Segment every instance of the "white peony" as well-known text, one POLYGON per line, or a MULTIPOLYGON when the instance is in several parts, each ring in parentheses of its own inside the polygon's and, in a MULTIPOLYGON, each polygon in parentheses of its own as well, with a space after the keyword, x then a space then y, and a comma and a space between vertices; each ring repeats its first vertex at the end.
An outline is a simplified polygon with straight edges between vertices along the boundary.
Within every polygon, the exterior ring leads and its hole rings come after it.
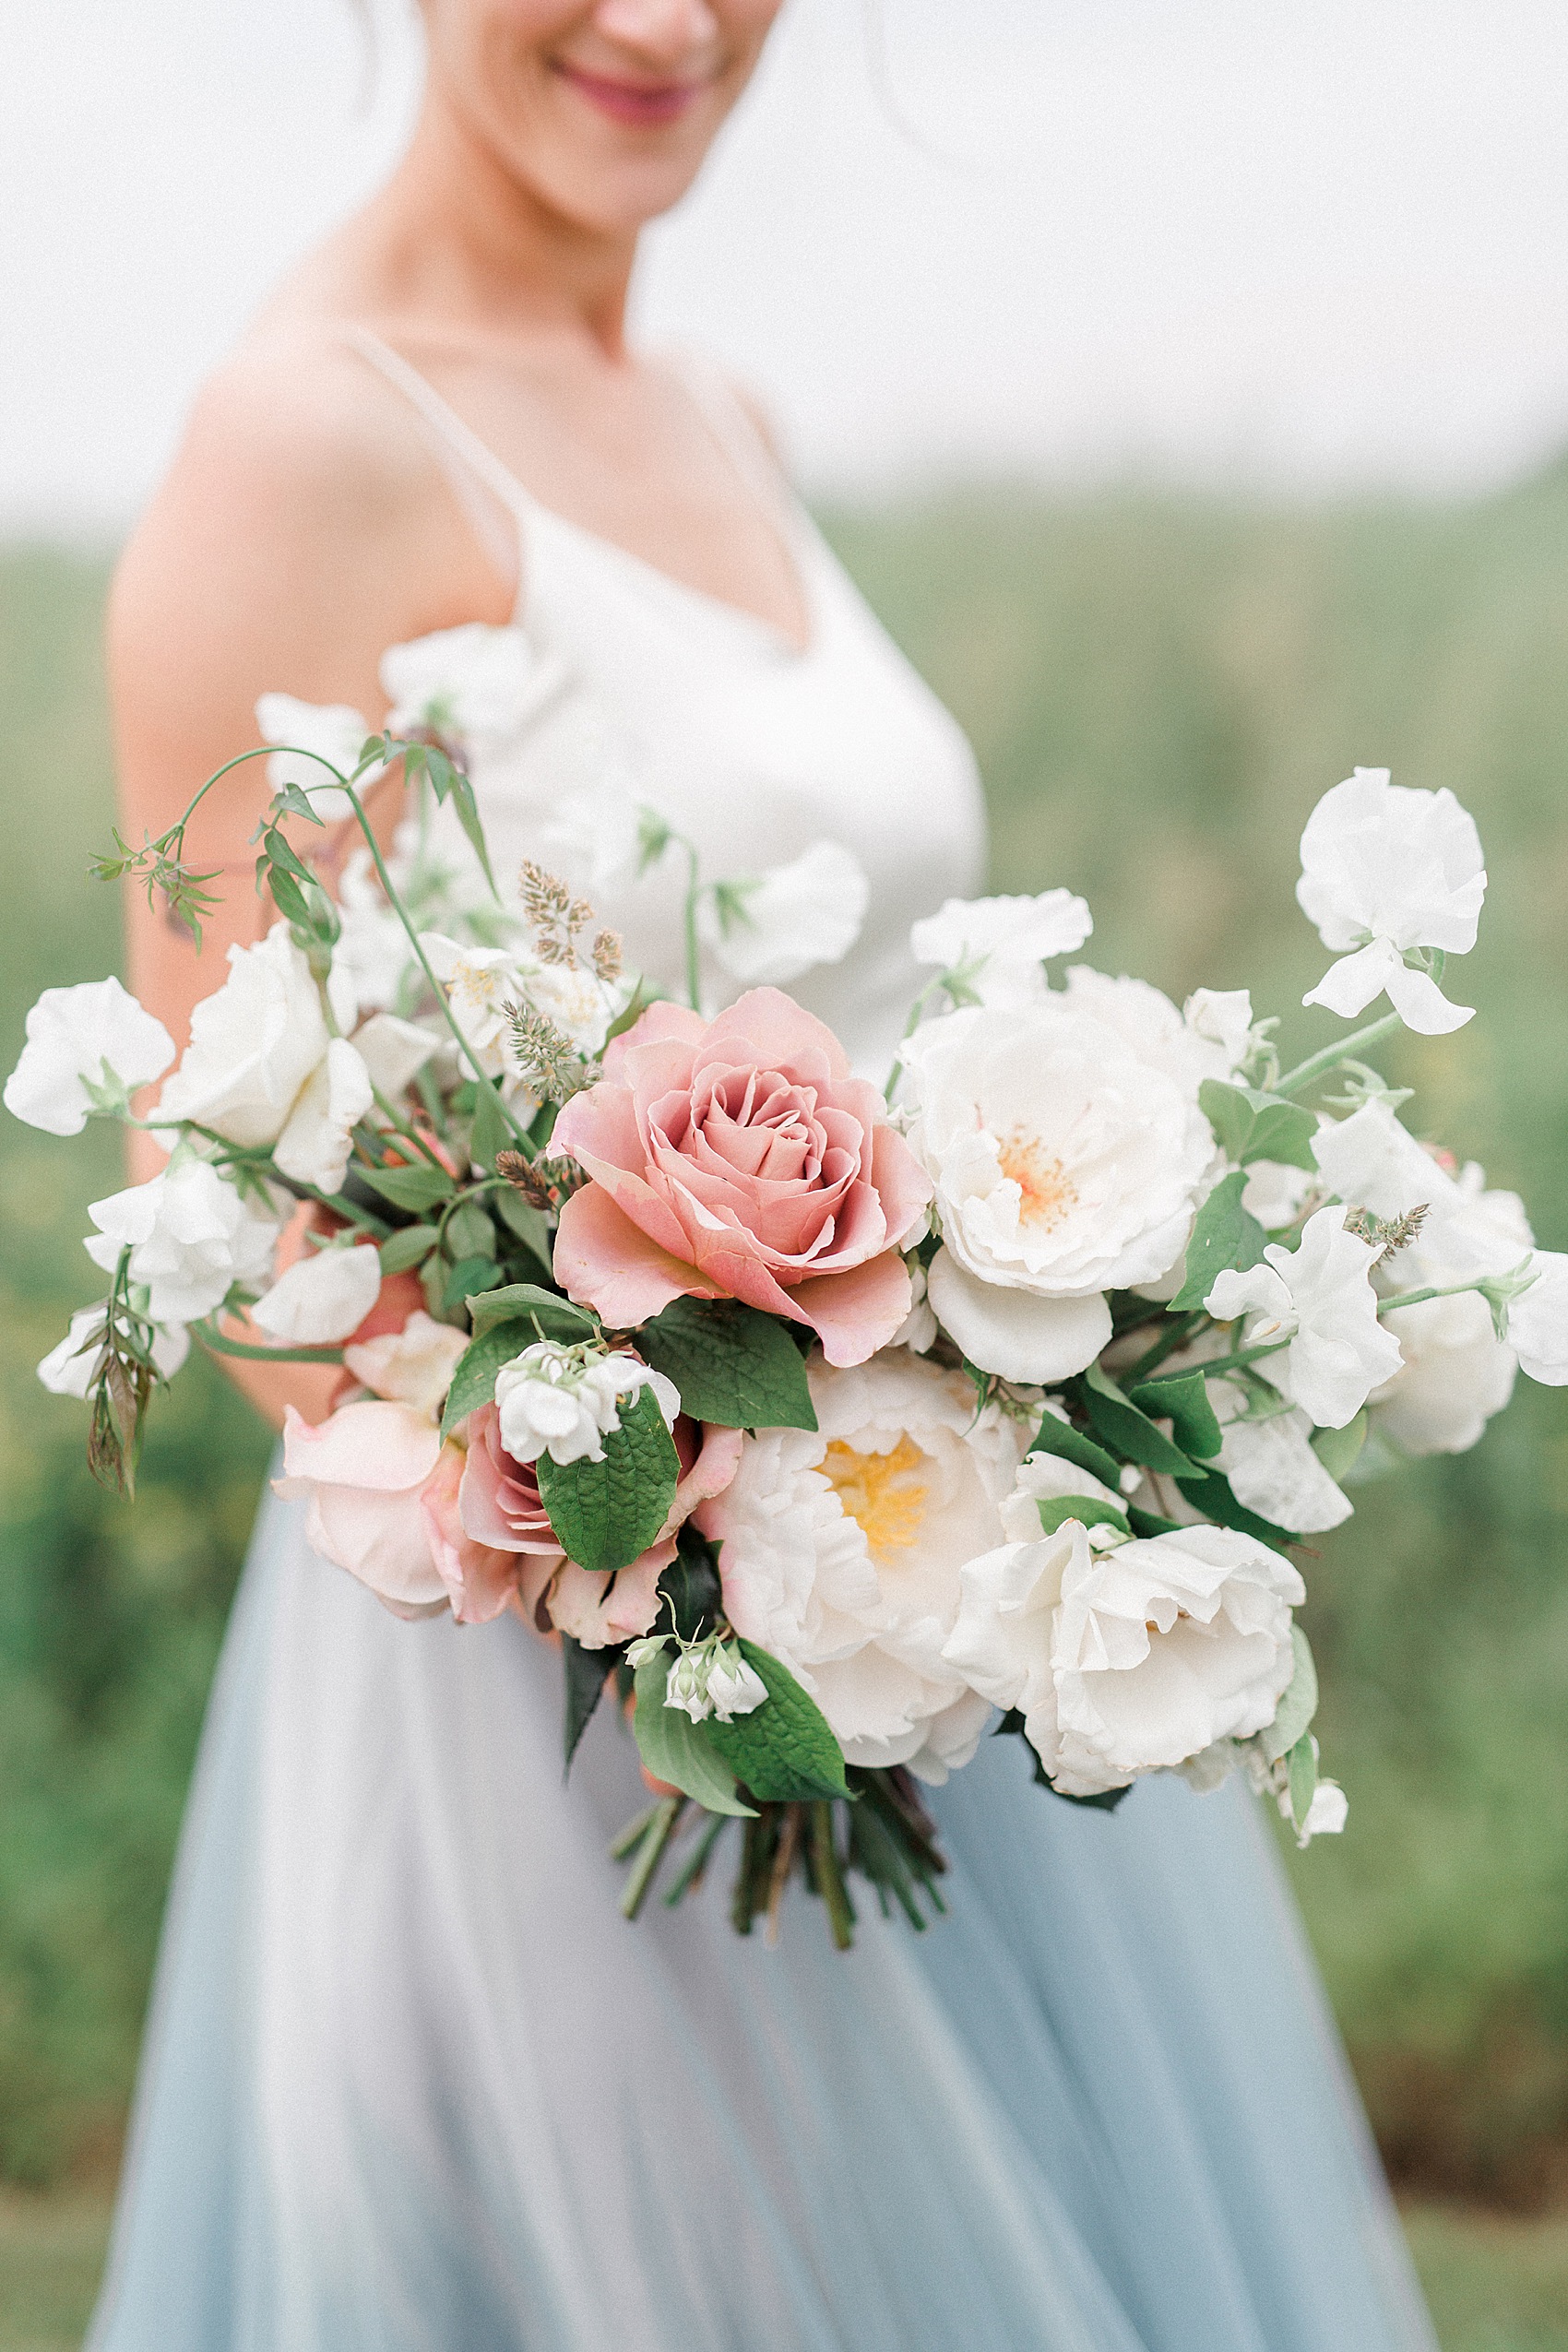
POLYGON ((128 1093, 161 1075, 175 1056, 170 1033, 113 977, 95 982, 46 990, 27 1015, 25 1048, 4 1089, 5 1107, 28 1124, 60 1136, 81 1133, 91 1109, 87 1084, 102 1087, 106 1074, 128 1093))
MULTIPOLYGON (((1485 1188, 1484 1173, 1472 1163, 1455 1178, 1408 1133, 1386 1103, 1372 1099, 1346 1120, 1323 1123, 1314 1146, 1324 1182, 1344 1200, 1387 1222, 1423 1207, 1426 1215, 1416 1240, 1375 1266, 1372 1282, 1382 1295, 1512 1273, 1533 1246, 1528 1221, 1516 1194, 1485 1188)), ((1479 1441, 1488 1419, 1508 1404, 1517 1364, 1514 1347, 1497 1336, 1487 1300, 1473 1290, 1401 1309, 1383 1317, 1403 1350, 1403 1366, 1370 1397, 1372 1426, 1405 1454, 1419 1455, 1466 1451, 1479 1441)))
POLYGON ((1215 1162, 1213 1133, 1183 1084, 1148 1060, 1122 1031, 1062 994, 1023 1010, 962 1009, 920 1028, 905 1046, 910 1145, 933 1181, 944 1248, 929 1273, 931 1304, 972 1362, 1005 1376, 1037 1381, 1064 1377, 1089 1363, 1111 1336, 1104 1291, 1159 1278, 1182 1253, 1215 1162))
POLYGON ((148 1319, 160 1324, 186 1324, 210 1314, 222 1304, 232 1284, 252 1285, 268 1277, 279 1229, 277 1221, 245 1199, 206 1161, 189 1158, 151 1179, 89 1206, 89 1213, 99 1232, 84 1243, 94 1263, 113 1274, 124 1248, 130 1247, 129 1280, 147 1289, 148 1319))
POLYGON ((1303 832, 1298 900, 1327 946, 1340 956, 1303 1003, 1321 1004, 1344 1017, 1358 1016, 1384 990, 1408 1027, 1423 1034, 1442 1034, 1465 1024, 1473 1010, 1451 1004, 1430 974, 1406 965, 1406 954, 1424 948, 1464 954, 1474 946, 1487 881, 1480 842, 1473 819, 1446 789, 1435 792, 1392 786, 1387 769, 1359 768, 1320 800, 1303 832))
POLYGON ((1241 1343, 1247 1347, 1285 1342, 1278 1351, 1260 1358, 1254 1369, 1303 1409, 1319 1427, 1344 1428, 1362 1408, 1371 1391, 1400 1369, 1400 1343, 1379 1321, 1378 1301, 1369 1276, 1379 1253, 1345 1229, 1345 1208, 1331 1206, 1309 1218, 1297 1250, 1269 1244, 1262 1265, 1219 1274, 1204 1304, 1222 1323, 1247 1317, 1241 1343))
POLYGON ((1305 1598, 1300 1575, 1285 1558, 1244 1534, 1206 1524, 1140 1540, 1068 1519, 1051 1532, 1024 1531, 963 1568, 963 1604, 944 1654, 977 1691, 1000 1706, 1022 1710, 1028 1737, 1054 1784, 1068 1795, 1097 1795, 1154 1770, 1175 1768, 1221 1740, 1249 1737, 1271 1722, 1294 1671, 1290 1610, 1305 1598))
POLYGON ((477 758, 504 750, 517 736, 538 699, 539 684, 535 660, 525 634, 515 625, 494 626, 475 623, 440 631, 386 649, 380 663, 380 682, 393 707, 386 719, 386 731, 403 738, 430 732, 458 741, 477 758))
MULTIPOLYGON (((345 777, 351 776, 372 729, 360 710, 346 705, 319 706, 277 692, 262 695, 255 706, 255 724, 264 742, 292 747, 275 752, 266 764, 268 782, 276 791, 293 785, 309 794, 313 810, 327 825, 339 822, 353 815, 348 794, 331 784, 323 759, 345 777)), ((356 790, 362 792, 382 774, 385 763, 376 763, 357 780, 356 790)))
POLYGON ((1568 1255, 1551 1252, 1534 1252, 1528 1268, 1534 1277, 1529 1288, 1510 1301, 1507 1311, 1508 1337, 1528 1379, 1549 1385, 1568 1385, 1568 1255))
POLYGON ((398 1331, 386 1333, 345 1348, 345 1366, 357 1381, 383 1400, 404 1403, 430 1420, 436 1419, 457 1365, 470 1344, 469 1335, 416 1309, 398 1331))
POLYGON ((518 1462, 533 1462, 545 1451, 557 1465, 605 1459, 603 1439, 620 1429, 620 1408, 645 1385, 652 1389, 667 1425, 671 1427, 680 1409, 679 1393, 668 1379, 624 1352, 587 1357, 582 1350, 540 1341, 503 1366, 497 1375, 494 1393, 503 1446, 518 1462))
POLYGON ((972 1754, 989 1709, 941 1655, 958 1607, 961 1562, 1000 1539, 999 1500, 1011 1489, 1025 1434, 992 1404, 977 1416, 970 1384, 902 1350, 886 1351, 853 1371, 813 1367, 810 1377, 818 1431, 764 1429, 746 1439, 734 1480, 696 1515, 718 1547, 727 1611, 736 1630, 782 1660, 816 1699, 850 1763, 870 1767, 907 1763, 921 1777, 938 1782, 972 1754))
POLYGON ((869 895, 869 883, 861 861, 839 843, 822 839, 789 863, 721 885, 720 894, 705 893, 698 909, 698 931, 705 945, 724 970, 745 986, 783 984, 816 967, 839 962, 861 932, 869 895))
MULTIPOLYGON (((106 1306, 101 1301, 73 1313, 67 1334, 38 1365, 37 1376, 49 1392, 86 1401, 106 1323, 106 1306)), ((178 1372, 188 1355, 190 1344, 187 1330, 177 1324, 155 1327, 151 1344, 152 1360, 159 1373, 167 1381, 178 1372)))
POLYGON ((250 1319, 274 1341, 291 1346, 329 1344, 349 1338, 375 1306, 381 1285, 380 1259, 374 1247, 359 1246, 321 1249, 300 1259, 255 1302, 250 1319))
POLYGON ((230 976, 219 990, 197 1004, 191 1018, 191 1039, 177 1069, 162 1087, 157 1116, 165 1121, 191 1121, 244 1146, 277 1144, 303 1094, 326 1059, 330 1038, 317 983, 286 924, 279 922, 255 946, 230 946, 230 976))
POLYGON ((1046 992, 1045 960, 1077 950, 1093 932, 1092 917, 1085 900, 1060 887, 1034 896, 1004 896, 975 900, 947 899, 936 914, 915 922, 910 932, 910 949, 917 963, 937 966, 958 980, 970 997, 986 1005, 1015 1006, 1038 1001, 1046 992))
POLYGON ((1208 1384, 1207 1395, 1225 1432, 1216 1467, 1227 1477, 1238 1503, 1275 1525, 1299 1534, 1326 1532, 1350 1516, 1354 1508, 1311 1446, 1312 1421, 1299 1407, 1277 1407, 1258 1418, 1247 1418, 1249 1396, 1241 1383, 1218 1380, 1208 1384))

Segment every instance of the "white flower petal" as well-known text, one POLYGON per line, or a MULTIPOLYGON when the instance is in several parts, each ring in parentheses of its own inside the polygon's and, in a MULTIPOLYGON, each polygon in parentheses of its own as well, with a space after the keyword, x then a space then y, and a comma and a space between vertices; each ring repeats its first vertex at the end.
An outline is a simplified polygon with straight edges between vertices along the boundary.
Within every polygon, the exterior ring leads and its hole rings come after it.
POLYGON ((1508 1309, 1508 1337, 1527 1377, 1542 1384, 1568 1385, 1568 1255, 1552 1252, 1536 1252, 1530 1261, 1537 1278, 1527 1289, 1512 1301, 1508 1309))
POLYGON ((928 1300, 938 1320, 971 1362, 982 1370, 1014 1381, 1041 1384, 1069 1377, 1093 1362, 1112 1335, 1110 1311, 1102 1292, 1071 1298, 1046 1298, 1020 1289, 987 1283, 967 1271, 945 1246, 938 1252, 928 1271, 928 1300))
POLYGON ((372 1311, 379 1295, 381 1276, 378 1253, 372 1245, 320 1250, 297 1261, 253 1306, 250 1318, 272 1339, 291 1346, 328 1344, 348 1338, 372 1311))
POLYGON ((861 932, 869 897, 869 885, 862 863, 841 844, 825 839, 814 844, 792 862, 766 870, 758 879, 742 884, 740 911, 725 923, 712 897, 705 897, 699 909, 699 932, 707 949, 731 976, 747 985, 781 985, 816 967, 839 962, 861 932))
POLYGON ((27 1015, 25 1048, 4 1089, 4 1105, 15 1116, 45 1132, 64 1136, 81 1133, 91 1107, 82 1078, 101 1084, 105 1062, 129 1092, 161 1075, 174 1058, 174 1046, 167 1029, 113 978, 44 992, 27 1015))
POLYGON ((336 1193, 347 1173, 352 1127, 372 1107, 373 1090, 367 1067, 353 1045, 344 1039, 332 1039, 321 1063, 300 1097, 274 1146, 274 1159, 280 1173, 329 1194, 336 1193))

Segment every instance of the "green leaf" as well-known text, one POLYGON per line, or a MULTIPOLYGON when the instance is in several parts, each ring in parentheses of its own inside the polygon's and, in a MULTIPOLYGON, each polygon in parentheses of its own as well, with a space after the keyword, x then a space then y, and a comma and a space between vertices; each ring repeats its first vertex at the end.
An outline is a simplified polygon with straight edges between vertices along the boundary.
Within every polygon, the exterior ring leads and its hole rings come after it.
POLYGON ((818 1427, 800 1352, 779 1322, 766 1313, 735 1301, 707 1301, 683 1297, 666 1308, 642 1330, 637 1345, 648 1362, 675 1384, 686 1411, 696 1419, 730 1428, 796 1428, 814 1431, 818 1427))
POLYGON ((586 1728, 598 1706, 604 1686, 617 1662, 618 1653, 614 1648, 587 1649, 571 1634, 562 1634, 565 1690, 564 1766, 567 1774, 586 1728))
POLYGON ((712 1631, 722 1611, 722 1588, 713 1551, 689 1525, 679 1532, 677 1558, 663 1571, 657 1588, 661 1600, 654 1627, 662 1629, 673 1620, 673 1629, 683 1642, 695 1642, 712 1631))
POLYGON ((482 1206, 471 1200, 461 1203, 452 1213, 445 1224, 445 1244, 448 1256, 455 1262, 469 1257, 495 1258, 497 1246, 493 1224, 482 1206))
POLYGON ((474 1330, 481 1332, 499 1321, 521 1318, 529 1324, 529 1342, 540 1337, 570 1346, 594 1336, 598 1328, 595 1318, 557 1293, 529 1282, 505 1286, 475 1301, 470 1311, 474 1330), (532 1328, 536 1316, 540 1329, 532 1328))
POLYGON ((1130 1504, 1127 1515, 1133 1533, 1141 1539, 1150 1539, 1163 1534, 1181 1531, 1182 1523, 1130 1504))
POLYGON ((1131 1784, 1087 1795, 1064 1791, 1047 1778, 1044 1784, 1054 1797, 1074 1805, 1112 1812, 1131 1792, 1131 1784))
POLYGON ((568 1558, 589 1571, 616 1571, 630 1564, 658 1538, 673 1502, 680 1469, 675 1447, 652 1389, 645 1384, 621 1408, 620 1428, 604 1439, 604 1458, 597 1463, 585 1459, 562 1466, 541 1454, 537 1466, 541 1502, 568 1558))
POLYGON ((313 928, 312 913, 299 885, 289 873, 275 867, 269 869, 267 879, 269 891, 279 913, 292 925, 307 931, 313 928))
POLYGON ((1081 1377, 1083 1400, 1090 1419, 1099 1434, 1129 1462, 1169 1474, 1190 1473, 1194 1467, 1187 1455, 1158 1429, 1146 1414, 1130 1402, 1114 1381, 1096 1364, 1090 1365, 1081 1377))
POLYGON ((443 1416, 441 1432, 444 1439, 469 1412, 493 1400, 495 1378, 502 1366, 515 1358, 536 1338, 531 1324, 512 1321, 487 1327, 470 1345, 455 1368, 443 1416))
POLYGON ((1316 1748, 1311 1733, 1307 1731, 1289 1750, 1288 1755, 1289 1787, 1291 1813, 1298 1832, 1304 1827, 1317 1784, 1318 1775, 1316 1748))
POLYGON ((1317 1123, 1312 1112, 1288 1098, 1207 1078, 1199 1088, 1199 1103, 1227 1157, 1241 1168, 1260 1158, 1313 1170, 1317 1167, 1312 1145, 1317 1123))
POLYGON ((754 1809, 744 1804, 735 1793, 735 1773, 712 1742, 713 1721, 695 1725, 683 1710, 664 1705, 671 1654, 667 1650, 647 1657, 636 1670, 634 1730, 643 1763, 653 1776, 680 1789, 711 1812, 756 1818, 754 1809))
POLYGON ((1220 1453, 1224 1434, 1208 1399, 1203 1372, 1196 1369, 1146 1383, 1127 1392, 1130 1401, 1153 1417, 1172 1420, 1175 1441, 1189 1456, 1206 1460, 1220 1453))
POLYGON ((355 1172, 383 1196, 399 1207, 417 1212, 425 1210, 451 1198, 457 1189, 457 1180, 442 1169, 425 1162, 412 1165, 383 1168, 361 1167, 355 1172))
MULTIPOLYGON (((298 784, 291 783, 281 787, 274 795, 268 810, 274 820, 288 815, 298 816, 318 827, 324 826, 325 819, 317 813, 306 792, 298 784)), ((330 784, 332 780, 327 768, 319 769, 323 785, 330 784)))
POLYGON ((501 1271, 492 1257, 475 1255, 463 1258, 451 1267, 442 1293, 443 1307, 447 1312, 462 1306, 474 1295, 493 1289, 502 1279, 501 1271))
POLYGON ((842 1753, 837 1741, 815 1703, 779 1660, 742 1637, 741 1652, 767 1687, 769 1698, 755 1709, 723 1725, 714 1718, 707 1726, 715 1746, 746 1788, 761 1800, 787 1802, 849 1795, 842 1753))
POLYGON ((1048 1452, 1087 1471, 1115 1491, 1118 1488, 1122 1465, 1087 1436, 1047 1411, 1030 1447, 1030 1452, 1048 1452))
POLYGON ((1337 1430, 1322 1429, 1315 1431, 1311 1441, 1314 1451, 1328 1475, 1337 1482, 1342 1481, 1360 1457, 1368 1434, 1369 1418, 1364 1407, 1347 1426, 1337 1430))
POLYGON ((263 836, 263 855, 276 875, 282 871, 293 876, 303 885, 313 885, 316 878, 292 849, 284 836, 269 826, 263 836))
MULTIPOLYGON (((491 866, 487 842, 470 780, 467 776, 448 766, 451 778, 450 799, 464 831, 474 850, 493 896, 500 899, 491 866)), ((431 763, 432 779, 434 783, 434 757, 431 763)))
POLYGON ((1176 1480, 1183 1494, 1203 1515, 1215 1523, 1246 1534, 1279 1550, 1297 1539, 1291 1533, 1250 1512, 1237 1500, 1227 1479, 1218 1472, 1194 1467, 1176 1480))
POLYGON ((548 1277, 551 1263, 550 1231, 542 1212, 533 1206, 509 1185, 490 1194, 493 1212, 535 1259, 541 1273, 548 1277))
POLYGON ((1043 1533, 1051 1535, 1070 1519, 1087 1527, 1099 1524, 1110 1524, 1130 1533, 1127 1514, 1121 1508, 1087 1496, 1070 1496, 1036 1499, 1043 1533))
POLYGON ((409 1270, 421 1264, 435 1246, 438 1239, 436 1227, 425 1224, 417 1224, 396 1231, 380 1244, 379 1253, 383 1276, 389 1276, 409 1270))
POLYGON ((1181 1289, 1168 1306, 1169 1313, 1186 1312, 1202 1305, 1220 1271, 1244 1270, 1262 1262, 1267 1240, 1263 1228, 1241 1205, 1247 1180, 1244 1170, 1237 1170, 1223 1179, 1199 1210, 1186 1251, 1186 1276, 1181 1289))
POLYGON ((487 1170, 493 1170, 497 1152, 516 1146, 516 1139, 506 1121, 498 1099, 492 1087, 477 1088, 469 1149, 472 1162, 487 1170))
POLYGON ((1274 1724, 1260 1735, 1260 1746, 1270 1763, 1292 1750, 1310 1728, 1317 1709, 1319 1692, 1315 1667, 1308 1640, 1299 1623, 1291 1624, 1295 1668, 1292 1679, 1281 1699, 1274 1724))

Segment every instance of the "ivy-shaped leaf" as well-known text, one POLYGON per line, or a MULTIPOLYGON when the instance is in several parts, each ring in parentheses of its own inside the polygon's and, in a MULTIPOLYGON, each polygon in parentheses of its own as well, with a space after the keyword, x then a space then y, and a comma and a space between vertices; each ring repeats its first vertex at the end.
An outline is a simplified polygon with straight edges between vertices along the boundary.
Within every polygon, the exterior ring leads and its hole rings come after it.
POLYGON ((1095 1363, 1081 1375, 1081 1393, 1089 1419, 1102 1438, 1128 1462, 1171 1475, 1193 1472, 1194 1466, 1188 1455, 1158 1429, 1147 1414, 1130 1402, 1118 1384, 1095 1363))
POLYGON ((673 1502, 680 1469, 675 1446, 651 1387, 642 1385, 620 1408, 620 1427, 603 1439, 604 1459, 557 1464, 546 1452, 536 1464, 543 1507, 568 1558, 589 1571, 616 1571, 630 1564, 659 1538, 673 1502))
POLYGON ((477 1294, 491 1290, 502 1281, 501 1271, 492 1257, 470 1256, 459 1260, 448 1272, 442 1296, 443 1309, 449 1312, 462 1306, 477 1294))
POLYGON ((1318 1780, 1317 1749, 1309 1730, 1288 1752, 1289 1791, 1292 1817, 1298 1832, 1304 1829, 1318 1780))
POLYGON ((1248 1180, 1243 1170, 1236 1170, 1223 1179, 1199 1210, 1186 1251, 1186 1274, 1181 1289, 1169 1303, 1168 1313, 1184 1313, 1202 1305, 1220 1271, 1245 1270, 1262 1262, 1267 1240, 1263 1228, 1241 1206, 1241 1196, 1248 1180))
POLYGON ((472 1255, 494 1259, 498 1252, 494 1225, 483 1207, 472 1199, 463 1201, 452 1213, 445 1224, 445 1244, 448 1256, 455 1262, 472 1255))
POLYGON ((1126 1392, 1130 1401, 1155 1419, 1171 1419, 1175 1442, 1188 1455, 1206 1461, 1219 1454, 1223 1442, 1223 1431, 1208 1398, 1203 1372, 1196 1369, 1147 1382, 1126 1392))
POLYGON ((516 1320, 490 1325, 474 1339, 455 1368, 442 1420, 441 1432, 444 1439, 465 1416, 493 1399, 496 1375, 503 1365, 515 1358, 537 1337, 531 1325, 516 1320))
POLYGON ((529 1324, 529 1343, 540 1337, 569 1346, 595 1336, 599 1327, 594 1317, 558 1293, 531 1283, 506 1285, 474 1301, 469 1314, 475 1332, 482 1332, 500 1321, 523 1320, 529 1324))
POLYGON ((654 1777, 678 1788, 712 1812, 756 1818, 754 1809, 742 1802, 735 1790, 736 1774, 712 1741, 713 1720, 695 1725, 683 1710, 664 1704, 671 1655, 667 1650, 647 1657, 636 1670, 634 1730, 643 1763, 654 1777))
POLYGON ((1113 1491, 1117 1491, 1122 1465, 1083 1432, 1047 1411, 1029 1449, 1031 1453, 1051 1453, 1087 1471, 1113 1491))
POLYGON ((744 1786, 761 1800, 787 1802, 849 1796, 842 1752, 820 1708, 781 1662, 748 1640, 740 1640, 741 1652, 768 1689, 768 1699, 749 1714, 736 1716, 726 1725, 714 1718, 707 1725, 714 1745, 744 1786))
POLYGON ((1317 1124, 1313 1114, 1293 1099, 1210 1078, 1201 1083, 1199 1103, 1228 1158, 1241 1167, 1262 1158, 1313 1170, 1317 1165, 1312 1146, 1317 1124))
POLYGON ((736 1301, 702 1301, 686 1297, 676 1300, 643 1328, 637 1345, 648 1362, 675 1384, 686 1411, 696 1419, 724 1427, 754 1429, 786 1427, 814 1431, 817 1425, 802 1360, 792 1339, 776 1317, 736 1301))

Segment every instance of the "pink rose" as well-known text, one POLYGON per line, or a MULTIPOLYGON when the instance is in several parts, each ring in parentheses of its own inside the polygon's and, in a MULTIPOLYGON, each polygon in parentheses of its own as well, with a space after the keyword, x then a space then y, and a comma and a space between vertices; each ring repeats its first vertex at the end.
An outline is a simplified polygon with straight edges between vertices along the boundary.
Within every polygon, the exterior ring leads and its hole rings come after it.
POLYGON ((756 988, 711 1023, 673 1004, 656 1004, 606 1051, 603 1080, 563 1107, 551 1148, 574 1158, 593 1180, 562 1206, 553 1266, 567 1293, 620 1329, 636 1326, 681 1296, 732 1297, 814 1328, 831 1364, 859 1365, 889 1342, 910 1310, 910 1282, 897 1248, 918 1222, 932 1188, 870 1084, 855 1078, 834 1034, 777 989, 756 988))

